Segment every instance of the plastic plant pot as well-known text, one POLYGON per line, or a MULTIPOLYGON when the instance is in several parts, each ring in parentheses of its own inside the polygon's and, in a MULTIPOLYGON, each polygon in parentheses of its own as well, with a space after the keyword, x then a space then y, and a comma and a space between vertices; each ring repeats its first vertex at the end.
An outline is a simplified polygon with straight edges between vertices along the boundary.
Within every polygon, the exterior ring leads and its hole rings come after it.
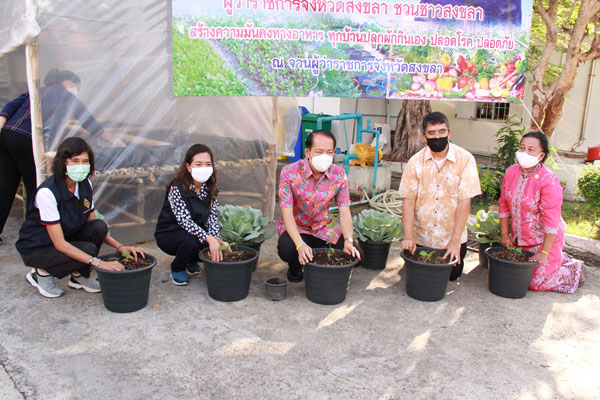
MULTIPOLYGON (((407 257, 406 249, 400 253, 405 262, 406 274, 406 289, 409 296, 416 299, 424 301, 436 301, 441 300, 445 296, 450 275, 453 267, 456 263, 456 261, 444 264, 434 264, 417 261, 407 257)), ((427 247, 418 247, 416 251, 434 251, 443 255, 446 250, 435 249, 427 247)))
MULTIPOLYGON (((137 311, 143 308, 147 305, 149 294, 152 268, 156 265, 157 259, 153 256, 149 254, 145 254, 145 258, 150 258, 153 262, 148 266, 135 270, 113 271, 109 271, 94 267, 99 279, 103 301, 106 308, 110 311, 118 313, 125 313, 137 311)), ((119 253, 114 253, 98 257, 103 260, 121 257, 119 253)))
POLYGON ((276 301, 280 301, 285 299, 286 295, 286 291, 288 282, 287 279, 279 278, 270 278, 265 281, 265 290, 266 296, 269 300, 276 301))
POLYGON ((385 269, 391 245, 391 243, 381 242, 365 241, 359 240, 360 247, 363 251, 364 255, 363 259, 361 261, 361 266, 366 269, 381 270, 385 269))
MULTIPOLYGON (((312 263, 307 263, 304 268, 304 272, 306 296, 309 300, 318 304, 327 305, 332 305, 341 303, 345 300, 351 276, 352 270, 358 263, 358 259, 354 259, 351 263, 339 266, 329 266, 312 263)), ((330 249, 314 249, 313 254, 320 251, 326 252, 330 249)), ((335 249, 336 253, 343 253, 341 250, 335 249)))
POLYGON ((253 272, 255 272, 257 269, 258 259, 260 255, 260 249, 263 242, 261 242, 256 244, 240 243, 240 245, 248 247, 253 249, 257 251, 258 252, 258 256, 254 264, 253 268, 253 272))
POLYGON ((258 252, 254 249, 249 247, 238 245, 233 245, 232 249, 240 249, 252 252, 254 256, 248 260, 228 262, 213 262, 206 254, 208 250, 204 250, 199 253, 199 258, 203 262, 207 283, 208 295, 215 300, 225 302, 230 302, 242 300, 248 296, 253 268, 258 258, 258 252))
MULTIPOLYGON (((489 290, 493 293, 499 296, 509 298, 523 298, 527 293, 530 281, 537 263, 533 262, 519 262, 506 260, 496 257, 493 253, 507 249, 502 246, 494 246, 484 250, 489 259, 488 280, 489 290)), ((533 253, 524 250, 521 252, 529 257, 533 256, 533 253)))

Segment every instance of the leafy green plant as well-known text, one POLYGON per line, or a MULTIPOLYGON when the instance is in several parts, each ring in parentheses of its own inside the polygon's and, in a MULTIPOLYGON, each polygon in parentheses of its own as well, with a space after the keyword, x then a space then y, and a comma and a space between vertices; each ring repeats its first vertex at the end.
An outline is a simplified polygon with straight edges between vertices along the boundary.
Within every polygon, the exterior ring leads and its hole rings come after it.
POLYGON ((467 229, 471 232, 476 234, 476 240, 480 243, 487 243, 491 245, 493 243, 501 243, 501 234, 499 216, 498 211, 492 210, 488 212, 482 209, 476 212, 476 224, 467 223, 467 229))
POLYGON ((515 163, 515 157, 519 147, 521 139, 525 132, 525 127, 520 126, 519 122, 513 120, 514 116, 509 116, 507 122, 496 132, 495 137, 497 138, 496 143, 497 145, 495 149, 496 160, 496 164, 499 169, 504 170, 515 163))
POLYGON ((435 252, 436 251, 432 251, 434 250, 428 252, 423 250, 419 252, 420 257, 421 256, 424 257, 426 262, 430 262, 430 261, 432 257, 435 252))
POLYGON ((375 242, 391 242, 397 239, 403 232, 403 228, 401 220, 398 216, 384 212, 369 209, 365 209, 353 217, 353 227, 360 240, 364 242, 368 240, 375 242))
POLYGON ((274 229, 264 230, 268 224, 268 219, 263 217, 261 211, 251 207, 244 208, 244 207, 229 205, 219 206, 219 221, 221 237, 226 241, 232 243, 251 244, 258 244, 274 236, 275 232, 274 229))
POLYGON ((595 215, 595 219, 600 219, 600 162, 596 162, 583 168, 578 175, 577 183, 579 192, 584 199, 589 204, 590 208, 595 215))
POLYGON ((482 192, 482 196, 486 199, 496 202, 500 198, 502 181, 504 176, 504 172, 500 170, 494 169, 483 169, 480 178, 480 184, 482 192))
POLYGON ((131 258, 131 254, 129 252, 125 251, 126 252, 122 252, 121 255, 123 258, 127 259, 131 258))
POLYGON ((521 248, 515 247, 511 247, 509 248, 508 249, 508 250, 518 254, 521 255, 523 255, 523 250, 521 248))

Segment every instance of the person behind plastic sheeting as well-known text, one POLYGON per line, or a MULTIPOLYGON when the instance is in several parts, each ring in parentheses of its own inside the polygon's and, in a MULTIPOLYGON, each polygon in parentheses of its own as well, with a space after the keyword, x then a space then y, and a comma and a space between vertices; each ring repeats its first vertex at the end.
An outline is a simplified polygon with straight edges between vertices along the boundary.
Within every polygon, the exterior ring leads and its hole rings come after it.
POLYGON ((332 244, 334 248, 341 249, 347 254, 360 259, 359 251, 353 245, 353 225, 350 210, 350 201, 347 177, 343 168, 332 164, 335 151, 336 141, 331 131, 319 130, 309 134, 306 139, 305 158, 285 166, 281 171, 278 191, 282 217, 277 226, 279 235, 278 246, 278 253, 281 259, 289 264, 287 275, 289 282, 300 282, 303 278, 302 266, 313 260, 313 248, 322 248, 332 244), (334 198, 339 209, 340 226, 333 226, 329 211, 330 203, 334 198))
POLYGON ((404 229, 404 239, 401 243, 403 249, 414 254, 418 246, 423 246, 446 250, 444 257, 457 262, 452 269, 450 280, 455 280, 462 274, 467 248, 467 235, 466 224, 470 209, 471 199, 481 193, 477 165, 472 154, 460 147, 448 142, 451 132, 447 118, 443 113, 434 112, 425 116, 423 123, 423 136, 428 145, 411 157, 403 173, 399 190, 400 194, 403 199, 402 218, 404 229))
POLYGON ((41 295, 51 298, 63 295, 63 290, 56 285, 54 278, 62 278, 70 275, 68 286, 74 289, 83 289, 87 292, 96 293, 101 291, 98 281, 90 276, 92 266, 112 271, 120 271, 125 268, 118 261, 103 261, 96 257, 103 242, 115 248, 120 253, 128 252, 136 262, 138 254, 143 258, 145 253, 143 248, 123 245, 108 234, 108 227, 105 222, 96 218, 95 213, 92 184, 88 178, 94 171, 94 155, 88 144, 81 138, 72 137, 65 140, 60 144, 52 164, 53 174, 39 186, 29 207, 26 218, 20 230, 16 247, 26 265, 33 268, 26 276, 27 281, 38 290, 41 295))
POLYGON ((217 173, 214 165, 212 151, 206 146, 202 144, 194 144, 188 149, 182 162, 173 180, 167 185, 164 203, 159 215, 154 236, 159 248, 166 253, 175 257, 171 264, 171 277, 173 284, 180 286, 187 285, 189 281, 188 275, 197 275, 200 271, 198 264, 200 251, 209 247, 211 260, 219 262, 223 260, 223 254, 220 246, 229 244, 221 239, 218 218, 219 201, 218 203, 217 173))
MULTIPOLYGON (((23 93, 17 98, 6 104, 0 113, 0 191, 0 234, 2 233, 16 194, 20 180, 23 180, 27 202, 31 202, 36 186, 36 168, 33 153, 32 142, 31 111, 29 93, 23 93)), ((55 69, 49 72, 44 81, 45 86, 41 90, 42 117, 45 147, 57 137, 58 131, 66 121, 74 120, 88 132, 92 134, 102 134, 103 130, 101 125, 96 121, 83 104, 77 97, 77 91, 81 84, 80 78, 71 71, 59 71, 55 69)))
POLYGON ((583 262, 570 258, 563 250, 566 226, 561 214, 563 188, 556 174, 543 165, 549 153, 548 138, 541 132, 529 132, 523 136, 516 156, 518 163, 508 168, 503 180, 499 202, 499 214, 502 238, 500 243, 507 248, 516 247, 535 253, 529 260, 538 263, 535 268, 529 286, 530 291, 554 291, 564 293, 574 293, 583 279, 582 272, 583 262))

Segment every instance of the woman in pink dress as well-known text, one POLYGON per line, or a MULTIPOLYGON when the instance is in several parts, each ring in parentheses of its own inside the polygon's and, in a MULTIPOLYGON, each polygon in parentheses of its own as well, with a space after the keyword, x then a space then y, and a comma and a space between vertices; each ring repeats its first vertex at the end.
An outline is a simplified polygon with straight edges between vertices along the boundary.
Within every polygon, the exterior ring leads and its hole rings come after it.
POLYGON ((555 173, 543 165, 549 151, 547 136, 540 132, 529 132, 523 136, 517 155, 518 164, 508 167, 503 180, 499 205, 500 220, 503 247, 518 247, 534 253, 530 260, 538 262, 529 285, 529 290, 540 291, 554 291, 564 293, 574 293, 579 286, 582 272, 583 262, 571 259, 563 250, 566 225, 561 215, 562 196, 563 190, 555 173))

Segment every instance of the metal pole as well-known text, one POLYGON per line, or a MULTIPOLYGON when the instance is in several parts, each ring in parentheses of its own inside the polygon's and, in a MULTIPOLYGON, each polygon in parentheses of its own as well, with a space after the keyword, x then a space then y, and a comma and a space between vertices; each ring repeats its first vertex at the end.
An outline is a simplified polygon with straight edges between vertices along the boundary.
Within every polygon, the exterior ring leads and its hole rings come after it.
MULTIPOLYGON (((29 93, 31 112, 31 121, 33 153, 36 167, 36 180, 38 185, 43 181, 45 165, 44 158, 43 135, 43 127, 40 90, 39 58, 38 49, 38 38, 36 37, 31 42, 26 45, 26 61, 27 81, 29 93)), ((26 15, 32 19, 35 19, 37 8, 35 4, 35 0, 26 0, 26 15)))

